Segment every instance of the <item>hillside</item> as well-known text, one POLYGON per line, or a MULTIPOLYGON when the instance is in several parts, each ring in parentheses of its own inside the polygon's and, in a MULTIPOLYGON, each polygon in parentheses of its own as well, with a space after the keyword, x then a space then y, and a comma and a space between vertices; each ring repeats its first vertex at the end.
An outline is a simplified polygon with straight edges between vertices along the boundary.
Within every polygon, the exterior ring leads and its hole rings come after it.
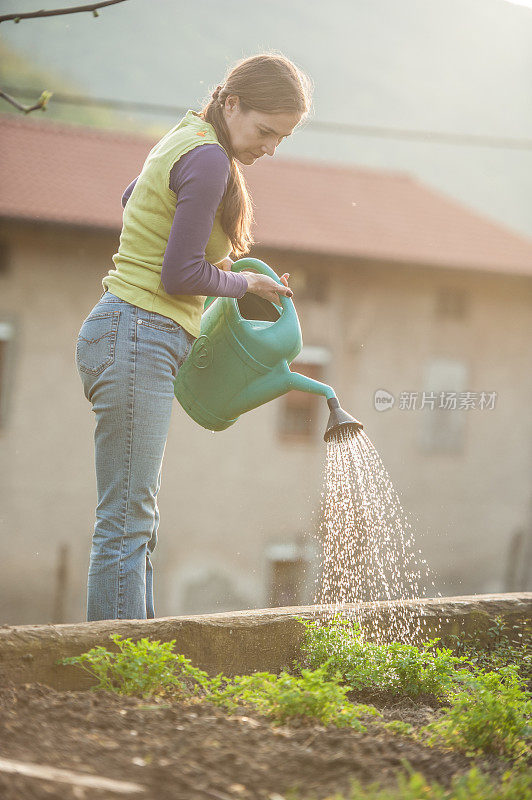
MULTIPOLYGON (((267 3, 250 3, 246 0, 204 0, 200 3, 184 3, 173 0, 132 0, 103 10, 96 20, 86 13, 2 25, 2 38, 37 69, 58 77, 50 88, 69 84, 92 96, 142 101, 195 108, 223 76, 226 66, 241 57, 270 47, 286 53, 311 74, 315 84, 315 118, 349 124, 505 137, 532 138, 532 97, 529 84, 532 73, 532 10, 497 0, 377 0, 271 0, 267 3)), ((503 223, 532 236, 532 151, 442 143, 430 137, 420 142, 401 137, 317 132, 310 126, 281 146, 286 155, 405 171, 503 223)), ((112 117, 90 111, 91 124, 117 124, 135 130, 141 126, 158 133, 172 125, 176 114, 118 114, 112 117)), ((25 10, 41 9, 43 0, 25 0, 25 10)), ((81 122, 80 110, 56 112, 81 122)), ((54 0, 54 7, 72 5, 67 1, 54 0)), ((2 7, 12 8, 14 3, 3 0, 2 7)))

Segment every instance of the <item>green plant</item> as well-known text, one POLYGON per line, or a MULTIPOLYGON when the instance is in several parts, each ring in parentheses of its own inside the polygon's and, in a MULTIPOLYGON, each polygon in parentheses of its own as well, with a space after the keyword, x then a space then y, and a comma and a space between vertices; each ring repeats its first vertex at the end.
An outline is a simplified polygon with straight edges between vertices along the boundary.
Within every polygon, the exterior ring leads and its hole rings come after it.
POLYGON ((162 644, 158 641, 122 639, 118 633, 109 636, 119 648, 117 653, 99 646, 79 656, 62 659, 59 664, 80 666, 99 681, 93 689, 103 689, 121 694, 147 696, 163 692, 171 697, 177 693, 180 698, 193 696, 233 710, 240 704, 250 705, 276 722, 283 722, 296 716, 305 716, 323 723, 354 727, 364 731, 360 717, 380 714, 374 707, 352 704, 345 699, 348 687, 339 686, 340 676, 327 677, 327 665, 315 670, 304 670, 299 678, 284 671, 277 675, 266 672, 228 678, 221 673, 211 679, 206 672, 195 667, 184 655, 172 652, 176 640, 162 644))
MULTIPOLYGON (((399 774, 396 788, 382 788, 376 783, 365 787, 353 780, 349 797, 337 794, 329 797, 328 800, 529 800, 532 792, 532 774, 520 771, 510 771, 505 774, 500 782, 494 781, 475 767, 471 768, 467 774, 454 778, 449 789, 436 782, 428 782, 421 773, 413 771, 407 762, 403 762, 406 772, 399 774)), ((297 791, 286 793, 286 800, 301 800, 297 791)))
POLYGON ((393 720, 386 723, 382 723, 381 726, 382 727, 398 734, 403 735, 409 735, 413 732, 414 728, 411 724, 403 721, 397 720, 393 720))
POLYGON ((366 642, 359 627, 338 618, 330 628, 306 622, 306 638, 303 648, 310 662, 324 660, 313 669, 299 665, 300 674, 261 672, 229 679, 221 673, 211 678, 183 655, 174 653, 175 640, 162 644, 158 641, 122 639, 118 633, 110 636, 118 650, 113 652, 99 646, 79 656, 61 659, 58 663, 79 666, 97 679, 96 689, 143 696, 161 694, 209 701, 233 710, 240 704, 249 705, 278 723, 302 715, 322 723, 364 730, 363 717, 381 715, 374 707, 350 703, 346 696, 351 688, 382 690, 415 697, 424 692, 446 697, 452 704, 438 720, 416 732, 411 726, 401 722, 383 723, 391 730, 460 749, 469 754, 488 753, 519 760, 530 754, 532 698, 516 665, 503 666, 498 672, 486 672, 476 668, 462 669, 463 659, 436 647, 437 639, 424 643, 420 648, 397 643, 382 645, 366 642))
POLYGON ((303 669, 299 677, 283 671, 278 675, 267 672, 257 672, 252 675, 236 676, 223 687, 211 688, 204 699, 233 710, 240 704, 250 705, 276 722, 282 723, 291 718, 302 716, 316 720, 326 725, 333 724, 339 727, 352 727, 358 730, 366 730, 359 717, 366 715, 379 715, 378 710, 371 706, 353 704, 347 701, 345 696, 349 688, 338 685, 341 678, 339 675, 328 676, 328 665, 323 665, 315 670, 303 669))
POLYGON ((101 646, 94 647, 89 651, 78 656, 61 659, 58 664, 79 666, 99 681, 94 690, 102 689, 126 695, 140 695, 144 697, 160 692, 168 687, 183 694, 196 694, 207 687, 209 680, 207 673, 195 668, 185 656, 173 652, 175 640, 162 644, 158 641, 149 640, 145 638, 134 643, 130 638, 124 639, 118 634, 111 634, 110 637, 118 648, 118 652, 112 652, 101 646))
POLYGON ((455 654, 466 658, 468 663, 475 668, 486 670, 496 670, 513 663, 518 667, 520 675, 528 681, 532 681, 532 647, 526 637, 527 630, 525 625, 514 624, 509 628, 501 615, 495 617, 491 625, 481 636, 477 633, 471 633, 451 634, 447 637, 455 654), (525 640, 518 644, 515 639, 525 640))
POLYGON ((301 648, 307 664, 313 667, 328 662, 328 673, 339 672, 345 682, 354 689, 388 693, 415 698, 427 693, 439 698, 447 698, 453 687, 461 677, 459 668, 466 661, 465 657, 454 655, 450 649, 437 647, 438 638, 422 643, 419 647, 396 642, 377 644, 366 640, 361 627, 355 622, 351 622, 336 615, 328 626, 315 621, 308 622, 299 617, 306 630, 301 648))
MULTIPOLYGON (((377 644, 366 641, 359 625, 336 616, 328 626, 299 619, 307 629, 302 650, 311 666, 323 663, 329 676, 333 671, 354 689, 391 693, 397 696, 419 697, 423 692, 445 699, 452 704, 439 719, 417 732, 401 723, 387 725, 396 732, 415 735, 426 739, 428 743, 444 744, 464 751, 469 754, 490 753, 512 759, 523 759, 530 751, 530 735, 531 696, 525 687, 516 664, 501 666, 498 672, 479 669, 464 655, 454 655, 450 649, 437 647, 438 638, 428 641, 418 647, 397 643, 377 644)), ((497 642, 501 642, 499 630, 497 642)))
POLYGON ((443 743, 464 751, 468 754, 489 753, 518 760, 529 755, 532 732, 530 721, 532 710, 531 694, 523 688, 523 683, 514 664, 500 669, 499 673, 478 671, 465 680, 462 689, 455 694, 451 708, 445 711, 441 718, 425 727, 421 732, 428 734, 429 743, 443 743))

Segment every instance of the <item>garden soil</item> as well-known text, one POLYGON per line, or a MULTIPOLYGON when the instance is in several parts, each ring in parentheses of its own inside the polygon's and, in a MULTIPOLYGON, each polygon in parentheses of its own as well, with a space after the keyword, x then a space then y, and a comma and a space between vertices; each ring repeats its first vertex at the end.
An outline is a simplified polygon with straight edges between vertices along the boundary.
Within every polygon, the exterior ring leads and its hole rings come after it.
MULTIPOLYGON (((39 683, 0 687, 0 758, 56 767, 96 777, 137 783, 146 788, 141 794, 121 795, 113 791, 85 787, 0 772, 0 797, 4 800, 99 800, 129 796, 157 800, 282 800, 289 789, 299 786, 301 800, 322 800, 340 791, 349 796, 350 782, 354 778, 366 784, 377 780, 384 785, 393 785, 404 758, 427 778, 448 787, 453 776, 467 772, 474 762, 459 753, 424 746, 394 732, 377 728, 370 717, 366 733, 313 724, 303 719, 276 726, 248 708, 231 713, 209 704, 125 697, 106 692, 58 692, 39 683)), ((405 701, 380 705, 385 718, 424 724, 441 712, 426 705, 405 701)), ((509 765, 497 759, 477 761, 480 767, 498 779, 509 765)))

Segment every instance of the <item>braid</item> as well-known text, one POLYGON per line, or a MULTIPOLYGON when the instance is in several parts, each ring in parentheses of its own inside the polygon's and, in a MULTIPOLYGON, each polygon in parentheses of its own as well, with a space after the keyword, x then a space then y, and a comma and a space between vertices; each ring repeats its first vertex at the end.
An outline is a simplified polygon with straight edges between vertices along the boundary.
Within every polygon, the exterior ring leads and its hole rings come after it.
POLYGON ((302 116, 308 113, 311 107, 312 85, 310 78, 281 53, 263 53, 241 60, 227 72, 223 85, 216 86, 199 115, 213 126, 219 142, 228 154, 231 164, 230 173, 226 190, 222 199, 222 210, 221 223, 223 229, 231 241, 234 254, 239 258, 248 252, 253 241, 251 227, 253 219, 253 209, 242 172, 236 161, 224 115, 225 102, 228 96, 237 95, 241 108, 247 111, 251 110, 267 113, 296 113, 302 116))
POLYGON ((202 113, 203 118, 213 126, 216 132, 218 140, 230 158, 230 173, 228 183, 222 201, 222 208, 221 225, 225 232, 235 232, 231 237, 233 252, 238 257, 245 255, 253 244, 253 240, 250 230, 253 217, 251 201, 243 175, 234 157, 229 132, 224 118, 223 109, 228 92, 226 88, 218 87, 213 93, 212 98, 202 113))

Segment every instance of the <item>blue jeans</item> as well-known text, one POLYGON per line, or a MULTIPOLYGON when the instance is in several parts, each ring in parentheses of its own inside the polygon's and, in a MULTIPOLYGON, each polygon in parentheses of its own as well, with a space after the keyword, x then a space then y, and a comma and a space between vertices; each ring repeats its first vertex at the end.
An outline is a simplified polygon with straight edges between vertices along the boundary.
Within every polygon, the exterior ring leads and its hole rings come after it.
POLYGON ((87 594, 87 620, 118 619, 142 619, 154 617, 153 586, 153 568, 149 557, 156 545, 159 520, 157 497, 161 481, 161 469, 174 399, 174 381, 195 340, 182 326, 165 316, 139 308, 106 291, 83 322, 76 344, 76 363, 85 394, 95 414, 95 459, 97 494, 96 519, 91 547, 87 594))

